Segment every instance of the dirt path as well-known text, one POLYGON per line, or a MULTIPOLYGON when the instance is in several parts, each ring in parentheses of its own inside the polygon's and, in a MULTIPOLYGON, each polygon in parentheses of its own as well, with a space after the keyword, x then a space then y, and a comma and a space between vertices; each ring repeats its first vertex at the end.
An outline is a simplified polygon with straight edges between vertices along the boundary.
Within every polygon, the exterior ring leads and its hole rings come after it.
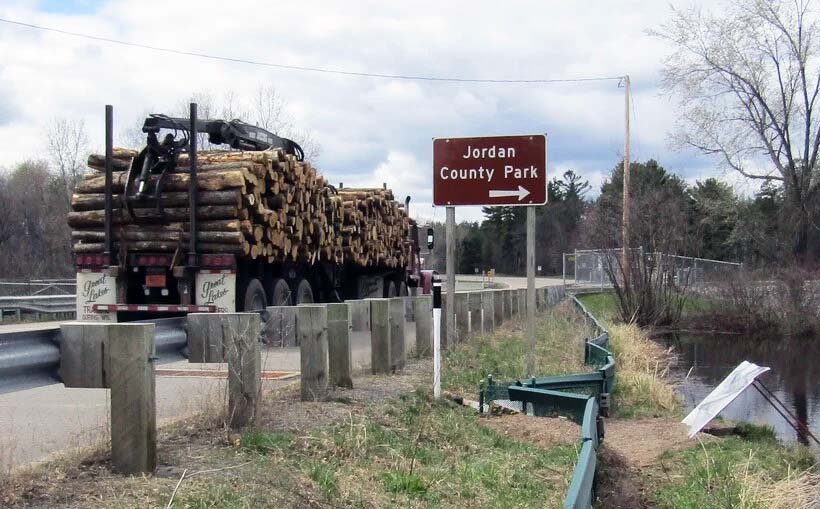
POLYGON ((656 475, 660 475, 663 470, 662 457, 665 452, 691 448, 695 442, 688 438, 686 427, 676 419, 664 418, 648 418, 635 420, 607 419, 605 423, 605 439, 599 456, 601 469, 599 478, 598 495, 602 502, 602 507, 630 509, 648 507, 646 492, 646 484, 656 475))

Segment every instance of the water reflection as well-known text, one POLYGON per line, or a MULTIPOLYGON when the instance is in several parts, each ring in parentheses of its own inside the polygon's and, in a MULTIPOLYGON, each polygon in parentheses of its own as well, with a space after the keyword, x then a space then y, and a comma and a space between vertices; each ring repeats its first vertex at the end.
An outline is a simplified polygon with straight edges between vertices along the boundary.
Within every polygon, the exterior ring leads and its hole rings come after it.
MULTIPOLYGON (((807 425, 815 436, 820 436, 820 340, 815 339, 783 338, 764 340, 734 336, 680 333, 660 335, 657 340, 668 346, 672 346, 678 354, 678 361, 674 372, 680 383, 679 391, 688 412, 698 403, 730 372, 744 359, 772 370, 759 378, 789 409, 800 421, 807 425)), ((791 428, 777 412, 757 391, 750 387, 720 414, 728 419, 771 425, 781 439, 809 444, 809 439, 804 432, 798 432, 791 428)))

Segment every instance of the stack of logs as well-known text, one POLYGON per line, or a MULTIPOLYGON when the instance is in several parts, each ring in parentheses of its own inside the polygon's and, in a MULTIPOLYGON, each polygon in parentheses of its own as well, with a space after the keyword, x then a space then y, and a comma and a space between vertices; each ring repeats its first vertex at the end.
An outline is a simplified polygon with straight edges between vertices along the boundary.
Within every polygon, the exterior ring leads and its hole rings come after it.
MULTIPOLYGON (((410 246, 407 240, 410 222, 403 205, 395 201, 391 190, 381 188, 335 189, 307 162, 301 162, 277 149, 256 152, 203 151, 198 156, 197 252, 202 253, 229 253, 252 259, 264 257, 271 263, 278 261, 353 263, 362 266, 403 267, 409 262, 410 246)), ((189 236, 188 155, 180 155, 178 170, 163 177, 160 198, 162 212, 158 211, 152 199, 133 204, 133 215, 121 203, 127 172, 137 152, 125 149, 114 149, 112 192, 113 214, 112 231, 114 250, 122 255, 129 252, 169 252, 181 255, 187 253, 189 236)), ((68 219, 75 253, 98 253, 104 250, 104 213, 105 195, 104 156, 91 155, 87 161, 91 170, 76 187, 68 219)))

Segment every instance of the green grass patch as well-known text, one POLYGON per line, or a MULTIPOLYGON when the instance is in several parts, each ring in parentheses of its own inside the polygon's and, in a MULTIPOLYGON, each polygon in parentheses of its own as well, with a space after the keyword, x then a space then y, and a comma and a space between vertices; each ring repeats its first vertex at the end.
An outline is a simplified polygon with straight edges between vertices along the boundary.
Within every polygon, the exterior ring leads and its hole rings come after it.
POLYGON ((259 430, 252 430, 243 434, 240 440, 241 447, 247 450, 258 453, 265 454, 275 450, 280 450, 289 447, 293 441, 293 437, 290 433, 259 430))
MULTIPOLYGON (((446 351, 443 366, 442 385, 444 389, 472 395, 477 393, 479 383, 491 374, 497 382, 515 380, 527 375, 526 370, 527 357, 530 349, 522 326, 504 326, 491 334, 475 336, 446 351)), ((581 318, 566 306, 555 308, 539 316, 536 326, 535 372, 540 376, 591 371, 590 367, 583 365, 583 339, 589 333, 581 318)))
POLYGON ((479 418, 470 410, 431 400, 425 391, 419 391, 392 401, 363 415, 352 415, 348 421, 296 440, 286 457, 310 477, 327 500, 342 506, 357 506, 364 499, 369 505, 411 507, 419 506, 534 507, 560 507, 578 454, 573 446, 559 446, 549 451, 513 440, 480 425, 479 418), (554 482, 545 483, 547 477, 554 482))
MULTIPOLYGON (((616 295, 612 292, 602 292, 604 293, 582 294, 577 296, 580 301, 586 306, 589 311, 605 325, 609 324, 622 323, 621 315, 619 310, 616 295)), ((690 292, 687 294, 683 304, 682 312, 683 318, 696 316, 713 311, 719 305, 716 301, 690 292)))
POLYGON ((817 473, 814 459, 806 447, 798 446, 784 446, 777 441, 769 428, 746 425, 746 438, 731 437, 708 443, 683 451, 666 453, 663 458, 663 464, 672 469, 664 479, 670 482, 661 482, 650 485, 651 491, 649 495, 654 505, 662 508, 691 509, 707 507, 714 508, 736 508, 761 509, 784 503, 783 507, 806 507, 799 503, 801 487, 817 473), (783 487, 783 493, 778 494, 778 485, 783 487))
POLYGON ((584 294, 576 296, 592 314, 604 325, 613 323, 620 320, 620 316, 615 295, 611 292, 604 293, 584 294))

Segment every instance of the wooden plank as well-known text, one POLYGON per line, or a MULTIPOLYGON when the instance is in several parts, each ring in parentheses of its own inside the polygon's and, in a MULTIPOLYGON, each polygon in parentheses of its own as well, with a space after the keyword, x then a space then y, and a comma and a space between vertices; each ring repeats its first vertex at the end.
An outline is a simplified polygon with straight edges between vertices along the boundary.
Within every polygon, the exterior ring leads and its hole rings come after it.
POLYGON ((301 400, 306 401, 315 401, 324 399, 327 395, 329 384, 329 367, 327 327, 328 323, 327 309, 325 305, 298 305, 297 310, 297 340, 300 346, 301 368, 301 400))
POLYGON ((330 380, 331 385, 341 387, 352 388, 352 357, 350 340, 352 324, 349 319, 349 306, 344 303, 329 303, 327 307, 327 326, 330 380))
POLYGON ((391 370, 391 340, 390 335, 391 331, 389 317, 389 299, 365 299, 370 302, 371 342, 371 370, 373 374, 388 374, 391 370))
POLYGON ((107 329, 107 336, 111 371, 109 375, 110 380, 111 440, 112 464, 113 469, 124 474, 152 473, 156 467, 156 418, 155 379, 153 359, 155 351, 154 344, 154 324, 108 324, 107 329))
POLYGON ((405 314, 406 310, 405 303, 406 297, 394 297, 389 300, 389 314, 390 332, 391 354, 391 371, 396 372, 401 370, 405 367, 406 361, 405 328, 405 314))
POLYGON ((431 357, 433 346, 432 301, 432 295, 416 295, 412 299, 414 310, 416 338, 416 354, 418 358, 431 357))

